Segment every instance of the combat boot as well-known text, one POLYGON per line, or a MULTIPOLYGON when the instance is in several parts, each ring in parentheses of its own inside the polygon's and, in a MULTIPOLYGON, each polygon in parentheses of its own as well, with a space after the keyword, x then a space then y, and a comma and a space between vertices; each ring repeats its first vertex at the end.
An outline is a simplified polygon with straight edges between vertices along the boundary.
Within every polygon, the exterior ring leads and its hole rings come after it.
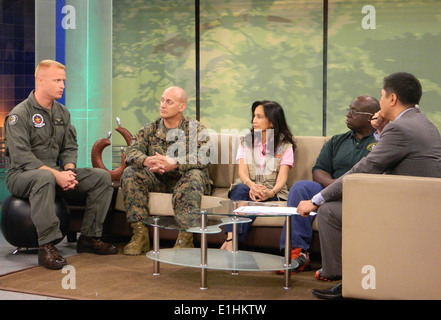
POLYGON ((185 231, 179 231, 179 233, 175 244, 173 248, 175 249, 180 248, 194 248, 193 239, 193 233, 183 232, 185 231))
POLYGON ((133 231, 133 235, 131 240, 124 248, 124 255, 139 255, 148 251, 150 251, 150 247, 149 232, 147 226, 141 222, 130 223, 133 231))

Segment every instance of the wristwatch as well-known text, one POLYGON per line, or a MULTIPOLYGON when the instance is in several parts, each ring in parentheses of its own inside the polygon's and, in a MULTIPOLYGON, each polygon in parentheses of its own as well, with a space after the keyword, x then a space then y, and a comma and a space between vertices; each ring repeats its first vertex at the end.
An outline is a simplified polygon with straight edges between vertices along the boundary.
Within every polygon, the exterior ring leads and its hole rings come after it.
POLYGON ((315 203, 313 199, 311 199, 311 203, 316 206, 318 207, 319 205, 316 203, 315 203))

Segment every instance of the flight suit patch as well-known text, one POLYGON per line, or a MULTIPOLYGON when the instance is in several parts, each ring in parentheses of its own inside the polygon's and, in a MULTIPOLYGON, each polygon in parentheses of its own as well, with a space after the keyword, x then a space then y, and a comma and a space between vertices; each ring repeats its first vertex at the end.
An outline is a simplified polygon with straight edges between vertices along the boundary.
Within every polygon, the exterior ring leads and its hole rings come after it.
POLYGON ((18 117, 15 115, 11 115, 8 120, 8 124, 11 126, 15 125, 18 121, 18 117))
POLYGON ((32 116, 32 120, 34 127, 39 128, 45 126, 44 118, 39 114, 35 114, 32 116))

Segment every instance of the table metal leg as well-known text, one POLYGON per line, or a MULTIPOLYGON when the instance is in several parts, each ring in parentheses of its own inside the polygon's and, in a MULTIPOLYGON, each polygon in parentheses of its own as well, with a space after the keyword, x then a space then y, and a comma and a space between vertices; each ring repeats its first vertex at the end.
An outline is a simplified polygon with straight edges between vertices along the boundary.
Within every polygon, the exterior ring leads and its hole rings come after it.
MULTIPOLYGON (((285 267, 291 267, 291 236, 292 232, 291 227, 291 216, 286 216, 285 221, 286 230, 285 237, 285 267)), ((290 289, 291 287, 291 269, 285 269, 285 276, 284 289, 290 289)))
POLYGON ((201 214, 201 231, 203 231, 201 234, 201 274, 200 289, 203 290, 208 290, 207 281, 207 235, 204 231, 208 230, 207 229, 207 221, 208 219, 206 214, 201 214))
MULTIPOLYGON (((233 232, 232 239, 232 252, 233 254, 237 254, 238 252, 238 223, 234 222, 233 221, 233 225, 232 234, 233 232)), ((238 275, 238 271, 236 270, 232 270, 232 275, 238 275)), ((238 218, 237 217, 233 217, 233 220, 238 220, 238 218)))
MULTIPOLYGON (((159 227, 155 226, 153 228, 154 235, 153 233, 153 253, 155 254, 159 254, 159 241, 160 243, 159 236, 159 227)), ((160 273, 160 262, 155 260, 153 264, 153 275, 159 275, 160 273)))
MULTIPOLYGON (((232 236, 232 252, 237 253, 238 251, 238 225, 237 223, 233 223, 232 236)), ((233 220, 237 220, 237 217, 233 217, 233 220)))

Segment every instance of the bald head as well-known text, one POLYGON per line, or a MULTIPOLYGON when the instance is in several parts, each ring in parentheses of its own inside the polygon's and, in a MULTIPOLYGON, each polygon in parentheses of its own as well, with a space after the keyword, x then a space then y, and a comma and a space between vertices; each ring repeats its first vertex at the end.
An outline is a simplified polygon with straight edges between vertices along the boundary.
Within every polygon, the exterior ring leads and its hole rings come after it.
POLYGON ((179 124, 182 118, 182 115, 185 109, 186 109, 187 97, 185 90, 179 87, 174 86, 166 89, 163 93, 161 98, 160 109, 160 116, 163 120, 166 127, 169 128, 176 128, 179 124))
POLYGON ((187 95, 184 89, 181 88, 176 86, 173 86, 168 88, 164 91, 164 95, 166 93, 170 94, 175 97, 175 99, 182 103, 186 104, 187 102, 187 95))
POLYGON ((358 111, 366 112, 374 114, 380 110, 379 101, 375 98, 371 96, 363 95, 354 99, 350 105, 353 106, 358 106, 358 111))

